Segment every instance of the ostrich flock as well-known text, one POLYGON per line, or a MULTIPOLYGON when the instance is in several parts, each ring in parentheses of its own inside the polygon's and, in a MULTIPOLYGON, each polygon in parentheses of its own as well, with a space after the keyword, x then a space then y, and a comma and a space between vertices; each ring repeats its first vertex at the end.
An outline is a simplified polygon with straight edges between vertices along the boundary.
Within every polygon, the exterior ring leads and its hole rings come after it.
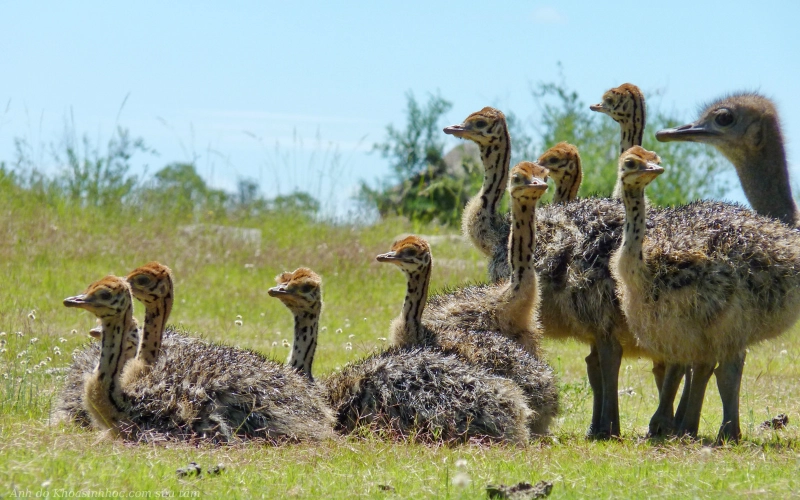
POLYGON ((174 302, 172 270, 153 261, 122 277, 108 276, 91 284, 82 294, 64 299, 64 306, 90 310, 100 321, 91 334, 98 339, 76 354, 53 410, 54 420, 100 430, 120 439, 139 440, 155 436, 178 440, 203 439, 218 443, 257 438, 272 443, 331 439, 343 434, 370 432, 388 439, 412 439, 424 442, 507 442, 523 445, 533 438, 548 434, 560 408, 556 378, 540 348, 541 338, 573 338, 590 346, 585 367, 594 398, 588 438, 620 438, 618 379, 623 355, 651 358, 660 402, 649 424, 649 436, 697 436, 706 387, 713 372, 724 410, 717 441, 734 442, 741 438, 739 395, 747 346, 782 334, 794 325, 800 313, 800 217, 792 196, 779 118, 771 100, 754 93, 731 94, 709 104, 694 123, 656 132, 658 141, 693 141, 712 145, 733 163, 752 208, 704 199, 675 207, 650 207, 644 192, 649 184, 666 170, 657 154, 641 147, 646 118, 644 97, 637 87, 627 83, 607 91, 592 110, 608 115, 621 126, 617 182, 612 197, 577 198, 582 176, 579 149, 562 141, 534 161, 510 166, 510 137, 503 112, 487 106, 443 132, 478 144, 485 173, 481 190, 465 205, 462 232, 488 260, 487 283, 462 286, 428 296, 433 260, 429 244, 417 235, 398 240, 376 260, 399 267, 408 286, 400 313, 389 326, 390 346, 316 381, 312 374, 322 302, 321 277, 305 266, 278 276, 268 295, 279 299, 294 316, 294 336, 289 359, 283 364, 251 350, 206 341, 166 325, 174 302), (550 177, 556 190, 552 203, 537 206, 550 177), (134 297, 145 306, 144 322, 140 324, 132 314, 134 297), (511 196, 508 214, 498 210, 505 191, 511 196), (674 406, 682 381, 684 392, 674 406))

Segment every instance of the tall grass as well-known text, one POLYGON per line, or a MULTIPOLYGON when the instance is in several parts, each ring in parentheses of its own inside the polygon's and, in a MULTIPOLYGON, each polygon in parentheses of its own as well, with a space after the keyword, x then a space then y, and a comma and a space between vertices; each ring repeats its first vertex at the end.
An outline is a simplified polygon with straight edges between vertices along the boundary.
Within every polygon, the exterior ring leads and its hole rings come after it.
MULTIPOLYGON (((289 354, 282 341, 291 337, 291 314, 265 292, 278 272, 309 265, 323 276, 324 307, 320 345, 313 372, 320 377, 383 346, 390 319, 399 311, 405 288, 401 273, 373 262, 375 255, 386 250, 397 235, 408 232, 448 233, 437 226, 418 226, 399 218, 368 227, 332 226, 301 217, 270 214, 248 220, 246 226, 262 230, 260 246, 208 235, 186 236, 175 228, 181 223, 170 215, 138 214, 134 209, 106 210, 96 206, 77 209, 66 204, 43 205, 24 193, 0 197, 0 331, 5 332, 0 363, 0 489, 6 496, 17 490, 87 490, 198 492, 203 495, 219 495, 233 489, 238 497, 378 497, 482 498, 487 483, 549 480, 555 483, 554 495, 604 497, 753 495, 785 496, 797 488, 798 431, 793 422, 800 413, 798 331, 750 350, 742 392, 744 443, 736 447, 706 448, 703 443, 651 442, 642 439, 656 399, 647 360, 627 359, 621 371, 623 441, 619 443, 588 443, 583 437, 590 416, 591 396, 584 374, 585 346, 570 342, 546 342, 547 357, 558 373, 563 408, 552 437, 523 448, 465 446, 450 448, 388 443, 369 437, 343 439, 316 446, 303 445, 273 448, 247 443, 224 447, 176 445, 126 445, 68 426, 47 427, 49 408, 73 349, 82 347, 95 320, 90 314, 64 308, 60 300, 81 291, 88 283, 110 273, 121 274, 153 258, 172 265, 177 277, 176 303, 172 321, 208 338, 265 352, 281 361, 289 354), (175 471, 194 460, 206 469, 221 462, 227 466, 222 475, 180 479, 175 471), (760 422, 782 412, 790 415, 790 428, 780 431, 759 429, 760 422)), ((481 279, 486 269, 481 257, 466 244, 445 238, 433 248, 435 263, 433 288, 481 279)), ((722 414, 712 383, 707 396, 701 433, 706 438, 713 437, 722 414)))

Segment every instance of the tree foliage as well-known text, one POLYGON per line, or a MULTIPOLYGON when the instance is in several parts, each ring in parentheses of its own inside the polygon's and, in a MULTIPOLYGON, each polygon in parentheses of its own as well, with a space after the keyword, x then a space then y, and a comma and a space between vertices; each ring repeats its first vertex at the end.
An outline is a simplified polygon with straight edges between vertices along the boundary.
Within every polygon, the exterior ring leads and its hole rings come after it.
POLYGON ((240 178, 233 193, 209 186, 197 171, 194 163, 178 162, 168 164, 145 180, 133 173, 132 159, 138 155, 156 153, 140 138, 132 138, 127 129, 119 127, 102 149, 85 135, 78 138, 73 125, 68 125, 60 142, 49 144, 45 159, 27 140, 15 138, 16 159, 12 164, 0 163, 0 188, 3 194, 19 193, 28 196, 33 196, 45 203, 85 207, 97 207, 107 210, 131 208, 143 213, 170 214, 186 221, 206 220, 222 217, 237 219, 255 217, 278 210, 309 218, 317 216, 320 210, 320 203, 307 193, 295 192, 270 199, 264 197, 257 182, 248 178, 240 178), (48 162, 54 163, 56 172, 48 175, 40 166, 48 162))
POLYGON ((393 214, 427 222, 435 219, 448 224, 457 224, 462 210, 479 174, 479 166, 469 162, 463 162, 455 167, 455 171, 449 171, 444 160, 445 137, 442 131, 442 117, 453 105, 438 95, 430 95, 425 105, 421 105, 410 91, 407 96, 407 125, 402 131, 391 125, 387 126, 387 140, 373 145, 373 150, 389 161, 394 174, 375 189, 362 181, 358 198, 363 202, 376 208, 381 216, 393 214))

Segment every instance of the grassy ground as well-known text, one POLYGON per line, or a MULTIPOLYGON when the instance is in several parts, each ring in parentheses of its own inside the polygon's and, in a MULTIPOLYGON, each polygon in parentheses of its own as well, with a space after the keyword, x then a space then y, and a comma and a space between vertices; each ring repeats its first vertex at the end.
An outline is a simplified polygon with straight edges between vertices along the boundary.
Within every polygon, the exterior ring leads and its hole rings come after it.
MULTIPOLYGON (((233 497, 292 497, 481 498, 488 483, 554 482, 552 497, 654 497, 791 496, 800 488, 800 447, 798 443, 800 335, 796 329, 773 342, 753 347, 748 356, 741 401, 745 440, 739 446, 709 447, 722 415, 714 382, 710 383, 701 429, 705 442, 650 442, 643 438, 656 398, 648 361, 627 358, 621 372, 623 441, 610 443, 588 442, 582 437, 589 421, 591 397, 584 371, 585 345, 546 342, 549 360, 559 374, 563 410, 551 436, 523 448, 478 446, 438 447, 387 443, 369 437, 345 438, 325 444, 273 447, 251 442, 223 447, 179 445, 134 445, 110 440, 92 432, 48 424, 49 409, 72 351, 84 344, 95 321, 88 313, 64 308, 60 302, 108 273, 122 274, 153 258, 172 266, 178 282, 172 322, 216 340, 263 351, 283 360, 288 354, 282 339, 291 340, 291 314, 266 292, 278 272, 308 265, 323 276, 325 304, 315 375, 322 375, 383 345, 389 321, 399 311, 404 292, 403 276, 394 268, 375 263, 374 256, 387 250, 395 237, 406 232, 447 233, 436 227, 415 227, 398 219, 370 228, 331 227, 286 218, 240 223, 262 231, 261 245, 249 244, 230 236, 183 236, 176 218, 79 212, 63 207, 43 207, 8 196, 0 201, 0 360, 0 496, 133 496, 139 498, 221 496, 233 490, 233 497), (194 461, 205 470, 222 463, 222 474, 181 477, 175 471, 194 461), (760 423, 780 413, 790 415, 787 430, 760 430, 760 423)), ((433 245, 435 264, 433 288, 482 278, 486 269, 479 255, 464 243, 446 239, 433 245)))

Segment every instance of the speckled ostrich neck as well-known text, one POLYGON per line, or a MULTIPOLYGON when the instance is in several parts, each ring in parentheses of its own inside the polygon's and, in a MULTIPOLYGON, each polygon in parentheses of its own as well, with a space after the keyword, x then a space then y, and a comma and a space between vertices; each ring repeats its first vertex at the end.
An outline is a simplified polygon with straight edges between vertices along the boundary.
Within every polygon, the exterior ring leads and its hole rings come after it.
MULTIPOLYGON (((632 147, 642 145, 644 131, 646 123, 646 108, 643 99, 629 91, 629 98, 631 103, 631 107, 630 111, 624 114, 624 117, 616 120, 620 126, 620 155, 632 147)), ((619 176, 614 188, 613 197, 616 199, 622 199, 624 189, 619 176)))
POLYGON ((576 199, 582 180, 582 167, 579 159, 569 160, 569 162, 574 164, 575 168, 571 171, 568 169, 557 183, 557 190, 553 198, 552 203, 556 204, 569 202, 576 199))
POLYGON ((121 383, 120 379, 125 362, 123 358, 123 352, 125 348, 125 334, 133 325, 132 308, 128 307, 126 311, 122 314, 106 316, 101 318, 101 356, 93 374, 114 409, 122 411, 124 399, 121 389, 121 383))
POLYGON ((508 245, 508 256, 511 273, 510 279, 504 294, 506 301, 513 310, 517 304, 528 304, 535 300, 538 292, 537 276, 533 264, 533 255, 536 244, 536 200, 531 198, 520 200, 512 198, 512 222, 508 245))
POLYGON ((480 150, 484 171, 484 180, 480 191, 468 204, 465 210, 465 221, 469 223, 463 229, 477 247, 486 255, 492 255, 497 244, 501 243, 496 236, 496 227, 501 224, 497 209, 507 186, 510 160, 510 139, 505 122, 497 122, 494 127, 500 127, 499 133, 492 136, 487 144, 480 145, 480 150))
POLYGON ((621 264, 626 268, 621 271, 634 273, 638 268, 644 268, 643 245, 646 229, 645 219, 646 215, 646 207, 643 186, 625 186, 623 193, 623 201, 626 212, 626 220, 621 247, 621 264))
POLYGON ((302 310, 294 311, 294 336, 291 355, 288 362, 291 367, 297 369, 308 377, 308 379, 313 381, 312 371, 313 361, 317 345, 319 318, 322 304, 318 303, 302 310))
POLYGON ((172 286, 170 282, 169 291, 166 296, 153 299, 145 302, 145 319, 143 331, 137 352, 136 359, 147 365, 153 365, 159 353, 163 337, 165 326, 171 312, 173 301, 172 286))
POLYGON ((425 330, 422 325, 422 315, 425 308, 427 299, 431 272, 431 263, 430 259, 425 263, 421 262, 419 266, 412 269, 403 269, 407 279, 407 290, 403 306, 401 317, 403 324, 399 327, 405 331, 404 342, 411 345, 420 345, 426 343, 428 340, 425 335, 425 330))

